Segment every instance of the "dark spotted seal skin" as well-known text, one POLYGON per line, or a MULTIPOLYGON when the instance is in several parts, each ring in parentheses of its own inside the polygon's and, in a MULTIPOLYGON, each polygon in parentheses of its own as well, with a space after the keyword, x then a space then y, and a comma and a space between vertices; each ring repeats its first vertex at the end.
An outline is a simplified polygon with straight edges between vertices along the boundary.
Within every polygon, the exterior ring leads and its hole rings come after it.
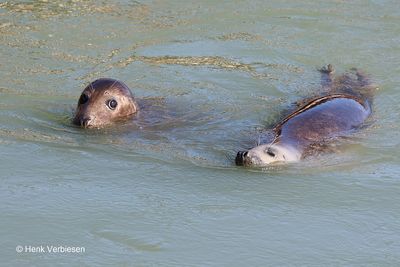
POLYGON ((242 151, 238 152, 235 160, 236 165, 245 166, 263 166, 277 162, 285 162, 298 161, 303 158, 306 152, 310 152, 317 145, 337 137, 346 135, 351 131, 360 127, 365 121, 371 113, 372 90, 373 86, 369 82, 366 76, 360 72, 356 71, 354 78, 347 74, 341 76, 336 79, 332 77, 333 69, 331 65, 321 70, 323 82, 323 88, 327 90, 322 96, 306 101, 296 110, 277 123, 273 129, 275 137, 271 143, 258 146, 247 151, 242 151))
POLYGON ((75 115, 73 119, 73 123, 84 128, 100 128, 115 123, 113 122, 122 121, 131 118, 139 109, 137 104, 129 88, 122 82, 114 79, 107 78, 103 78, 94 81, 87 86, 83 91, 79 99, 75 115))

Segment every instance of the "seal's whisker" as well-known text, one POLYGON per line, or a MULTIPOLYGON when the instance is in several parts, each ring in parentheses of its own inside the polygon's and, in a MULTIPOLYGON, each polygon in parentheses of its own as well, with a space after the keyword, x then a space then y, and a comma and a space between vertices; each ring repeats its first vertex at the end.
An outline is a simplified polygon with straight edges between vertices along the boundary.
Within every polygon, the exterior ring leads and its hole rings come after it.
POLYGON ((277 139, 278 137, 278 136, 277 134, 274 138, 269 144, 267 148, 268 151, 270 148, 277 139))
POLYGON ((94 92, 95 90, 93 86, 93 82, 90 82, 89 87, 90 85, 91 92, 94 92))
POLYGON ((119 80, 115 80, 108 89, 114 88, 113 87, 118 81, 119 80))
POLYGON ((256 146, 259 146, 261 143, 261 134, 260 136, 259 134, 258 139, 256 142, 256 146))

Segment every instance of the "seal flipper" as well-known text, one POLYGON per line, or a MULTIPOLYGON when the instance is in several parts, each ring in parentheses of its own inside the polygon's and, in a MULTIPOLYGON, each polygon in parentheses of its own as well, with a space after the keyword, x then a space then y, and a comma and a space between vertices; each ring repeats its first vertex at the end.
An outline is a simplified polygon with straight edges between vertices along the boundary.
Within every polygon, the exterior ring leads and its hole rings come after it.
POLYGON ((321 68, 317 68, 317 69, 321 74, 321 84, 322 88, 319 90, 314 92, 309 96, 300 100, 296 101, 294 104, 294 109, 288 110, 291 111, 287 113, 287 115, 294 111, 294 110, 302 107, 311 101, 318 97, 319 97, 331 94, 333 91, 335 79, 334 78, 334 74, 335 70, 331 64, 327 64, 329 65, 324 66, 321 68))
POLYGON ((372 82, 369 76, 362 71, 357 69, 354 69, 356 72, 357 79, 359 83, 359 87, 357 89, 362 96, 368 100, 371 105, 373 98, 373 97, 377 89, 378 90, 379 89, 377 85, 372 82))
POLYGON ((360 86, 365 87, 363 86, 368 86, 372 85, 372 83, 370 79, 366 73, 365 75, 365 72, 360 70, 356 68, 352 68, 351 70, 355 72, 356 76, 360 86))
POLYGON ((342 93, 352 95, 366 101, 370 104, 372 104, 373 97, 377 89, 376 85, 372 83, 368 76, 362 71, 352 67, 351 71, 344 74, 334 79, 334 84, 331 89, 331 93, 342 93))
POLYGON ((334 80, 335 82, 334 76, 335 70, 332 65, 333 64, 329 64, 321 68, 317 69, 321 74, 321 86, 322 88, 317 91, 314 92, 308 96, 294 102, 294 108, 291 109, 286 115, 290 114, 291 113, 297 109, 302 107, 304 106, 311 101, 312 101, 316 98, 323 96, 329 95, 331 92, 334 86, 334 80))
POLYGON ((322 88, 327 89, 331 88, 333 85, 333 75, 335 71, 334 70, 333 66, 331 64, 327 64, 329 65, 323 67, 317 70, 321 73, 321 82, 322 88))

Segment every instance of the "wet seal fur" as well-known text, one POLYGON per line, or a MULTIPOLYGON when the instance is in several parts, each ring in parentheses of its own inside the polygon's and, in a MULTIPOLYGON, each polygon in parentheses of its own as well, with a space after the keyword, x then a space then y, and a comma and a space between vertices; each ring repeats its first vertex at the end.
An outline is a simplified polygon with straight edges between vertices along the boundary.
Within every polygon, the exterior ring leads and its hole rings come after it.
POLYGON ((84 128, 100 128, 111 124, 115 122, 129 119, 140 109, 135 99, 128 86, 122 82, 114 79, 106 78, 101 78, 90 83, 83 91, 79 99, 75 115, 73 119, 73 123, 84 128))
POLYGON ((362 125, 371 113, 372 96, 376 87, 372 85, 366 75, 359 71, 353 69, 353 76, 350 72, 334 79, 333 75, 334 71, 332 65, 326 67, 321 69, 323 92, 320 96, 303 101, 299 104, 299 108, 282 119, 272 130, 275 136, 271 143, 257 146, 247 151, 238 151, 235 161, 236 165, 249 167, 253 166, 260 167, 273 163, 280 162, 293 162, 298 161, 310 154, 317 148, 322 146, 326 142, 338 137, 344 136, 362 125))

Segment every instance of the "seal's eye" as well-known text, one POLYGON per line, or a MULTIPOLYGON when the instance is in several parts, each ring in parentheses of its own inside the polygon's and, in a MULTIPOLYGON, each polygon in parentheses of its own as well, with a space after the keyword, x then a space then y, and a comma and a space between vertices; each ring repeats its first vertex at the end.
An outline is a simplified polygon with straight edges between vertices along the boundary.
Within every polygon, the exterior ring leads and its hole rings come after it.
POLYGON ((275 157, 276 156, 275 153, 273 153, 269 148, 267 151, 267 154, 271 156, 271 157, 275 157))
POLYGON ((114 99, 109 100, 107 102, 107 106, 112 110, 114 110, 117 106, 118 104, 116 100, 114 99))
POLYGON ((80 96, 78 104, 81 105, 86 103, 89 99, 88 95, 84 93, 80 96))

